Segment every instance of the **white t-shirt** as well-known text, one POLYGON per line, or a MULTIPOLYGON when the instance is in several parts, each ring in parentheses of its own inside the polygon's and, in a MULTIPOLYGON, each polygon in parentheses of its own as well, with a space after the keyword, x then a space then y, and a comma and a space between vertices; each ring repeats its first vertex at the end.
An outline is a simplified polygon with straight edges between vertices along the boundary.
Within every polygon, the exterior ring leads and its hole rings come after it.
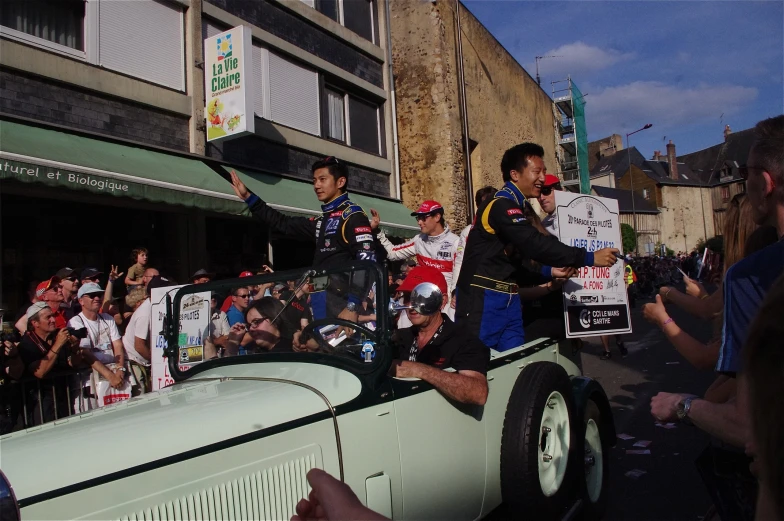
POLYGON ((219 338, 229 334, 230 328, 226 313, 218 309, 218 310, 212 313, 210 324, 206 333, 205 337, 219 338))
POLYGON ((68 325, 74 329, 86 328, 87 332, 87 336, 80 341, 80 348, 90 349, 97 359, 104 364, 110 364, 115 362, 115 358, 113 350, 113 342, 121 338, 119 331, 113 318, 111 315, 103 313, 98 314, 96 320, 89 320, 82 312, 70 319, 68 325))
POLYGON ((126 332, 122 338, 123 343, 128 359, 145 366, 150 366, 150 361, 147 360, 136 351, 134 346, 135 338, 148 339, 151 325, 151 300, 148 298, 139 306, 133 314, 126 328, 126 332))

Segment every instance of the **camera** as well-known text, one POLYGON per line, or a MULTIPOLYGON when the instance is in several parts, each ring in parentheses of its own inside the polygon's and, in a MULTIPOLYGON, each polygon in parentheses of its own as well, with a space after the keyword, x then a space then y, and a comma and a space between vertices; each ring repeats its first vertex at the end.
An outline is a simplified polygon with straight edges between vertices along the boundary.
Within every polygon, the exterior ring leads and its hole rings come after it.
POLYGON ((69 334, 75 338, 80 339, 88 338, 87 337, 87 329, 84 327, 78 329, 70 327, 66 328, 69 334))
POLYGON ((9 333, 4 333, 0 334, 0 342, 4 342, 8 341, 14 343, 19 343, 21 340, 21 335, 17 331, 13 331, 9 333))

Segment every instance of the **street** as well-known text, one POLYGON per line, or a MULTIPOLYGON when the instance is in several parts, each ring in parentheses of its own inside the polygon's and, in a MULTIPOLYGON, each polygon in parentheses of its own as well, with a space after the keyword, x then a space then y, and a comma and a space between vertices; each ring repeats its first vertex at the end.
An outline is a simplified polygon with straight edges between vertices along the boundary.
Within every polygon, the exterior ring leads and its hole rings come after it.
MULTIPOLYGON (((612 405, 617 433, 635 437, 626 441, 618 439, 612 453, 610 501, 605 519, 609 521, 634 520, 695 520, 704 515, 711 502, 693 462, 708 442, 708 437, 694 427, 678 424, 676 428, 668 429, 656 426, 650 414, 650 398, 660 391, 702 394, 714 378, 713 372, 696 370, 676 351, 660 331, 642 318, 642 304, 651 301, 638 299, 636 308, 632 309, 633 333, 624 338, 630 354, 624 360, 611 340, 613 359, 605 361, 599 359, 602 349, 598 339, 585 344, 581 354, 583 373, 601 383, 612 405), (639 449, 631 445, 640 440, 650 441, 650 455, 626 454, 626 449, 639 449), (629 477, 624 474, 634 470, 646 471, 639 477, 629 477)), ((707 341, 711 333, 711 324, 698 320, 671 305, 668 310, 672 318, 686 331, 703 341, 707 341)))

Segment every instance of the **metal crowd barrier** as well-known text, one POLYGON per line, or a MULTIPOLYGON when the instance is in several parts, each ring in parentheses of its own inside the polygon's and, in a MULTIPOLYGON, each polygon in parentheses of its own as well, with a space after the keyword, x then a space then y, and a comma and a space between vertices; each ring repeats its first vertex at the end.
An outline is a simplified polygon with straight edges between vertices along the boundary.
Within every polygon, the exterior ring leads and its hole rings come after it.
POLYGON ((0 403, 2 407, 0 414, 5 420, 0 427, 0 434, 63 418, 96 407, 88 403, 92 398, 85 396, 84 383, 92 379, 92 369, 88 368, 82 370, 62 371, 51 371, 42 379, 26 376, 19 380, 5 379, 0 388, 0 403))

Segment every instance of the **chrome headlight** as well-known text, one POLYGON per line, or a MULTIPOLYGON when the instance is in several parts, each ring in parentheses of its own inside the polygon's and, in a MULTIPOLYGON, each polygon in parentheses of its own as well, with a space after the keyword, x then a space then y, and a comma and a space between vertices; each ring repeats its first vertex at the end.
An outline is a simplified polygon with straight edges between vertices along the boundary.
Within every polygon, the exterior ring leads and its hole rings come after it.
POLYGON ((10 483, 7 479, 4 473, 0 469, 0 521, 20 521, 20 513, 18 503, 12 487, 10 483))

